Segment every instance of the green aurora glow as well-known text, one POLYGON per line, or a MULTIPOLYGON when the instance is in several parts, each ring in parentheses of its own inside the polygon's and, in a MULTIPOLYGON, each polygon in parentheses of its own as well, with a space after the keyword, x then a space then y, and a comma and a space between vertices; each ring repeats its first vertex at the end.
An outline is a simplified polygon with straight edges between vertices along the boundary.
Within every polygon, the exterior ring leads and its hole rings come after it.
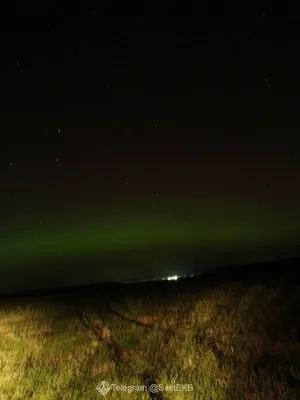
POLYGON ((11 229, 2 235, 0 250, 0 261, 2 265, 7 265, 39 262, 44 258, 66 259, 79 256, 94 255, 122 250, 135 250, 151 248, 162 248, 166 246, 172 246, 176 249, 188 247, 213 249, 213 252, 218 252, 218 246, 240 249, 245 247, 282 246, 292 244, 300 238, 300 229, 294 218, 283 220, 275 216, 239 215, 236 211, 235 215, 225 215, 203 216, 187 214, 185 218, 170 214, 157 216, 135 215, 126 218, 122 217, 104 218, 95 217, 92 223, 85 221, 63 225, 63 221, 53 218, 48 227, 40 226, 26 230, 22 229, 11 229))

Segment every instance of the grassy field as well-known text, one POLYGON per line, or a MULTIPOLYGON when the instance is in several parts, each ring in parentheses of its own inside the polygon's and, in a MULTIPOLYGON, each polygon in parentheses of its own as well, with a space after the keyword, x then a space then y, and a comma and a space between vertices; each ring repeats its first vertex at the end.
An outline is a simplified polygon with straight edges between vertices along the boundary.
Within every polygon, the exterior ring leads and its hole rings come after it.
POLYGON ((104 398, 95 388, 102 381, 118 385, 137 386, 144 385, 149 390, 118 391, 112 388, 104 397, 110 399, 260 399, 300 399, 300 282, 292 279, 286 283, 283 278, 275 280, 253 279, 242 277, 191 279, 181 281, 117 286, 101 286, 27 296, 2 297, 0 304, 0 400, 63 399, 91 399, 104 398), (150 393, 149 384, 161 384, 169 386, 158 394, 150 393), (175 391, 170 389, 176 385, 192 385, 192 391, 187 391, 187 386, 177 386, 175 391))

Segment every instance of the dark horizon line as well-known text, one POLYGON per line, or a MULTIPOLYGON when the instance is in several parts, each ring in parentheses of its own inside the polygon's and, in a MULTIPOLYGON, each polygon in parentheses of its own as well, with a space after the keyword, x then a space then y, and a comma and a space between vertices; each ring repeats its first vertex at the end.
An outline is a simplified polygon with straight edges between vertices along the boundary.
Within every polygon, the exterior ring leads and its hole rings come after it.
MULTIPOLYGON (((263 268, 274 266, 275 267, 272 271, 273 275, 267 275, 271 279, 277 277, 277 273, 283 273, 282 268, 284 268, 284 272, 296 272, 295 264, 300 262, 300 257, 286 257, 277 258, 259 261, 243 262, 223 264, 218 264, 214 266, 207 265, 201 272, 197 271, 190 271, 183 275, 178 275, 177 283, 189 280, 197 281, 201 280, 220 279, 232 278, 237 277, 241 278, 249 275, 253 277, 259 272, 258 280, 262 280, 267 277, 263 273, 268 271, 263 268)), ((165 276, 154 278, 149 278, 141 279, 134 279, 126 281, 112 281, 96 282, 79 285, 73 285, 61 287, 54 287, 37 289, 19 290, 10 292, 0 293, 0 299, 27 297, 36 297, 59 294, 66 292, 70 294, 79 290, 83 291, 88 290, 96 290, 97 288, 108 289, 115 287, 122 288, 134 285, 140 286, 150 284, 150 285, 159 284, 174 284, 174 281, 167 281, 165 276)), ((295 275, 300 278, 300 268, 298 274, 288 275, 284 278, 294 279, 295 275)))

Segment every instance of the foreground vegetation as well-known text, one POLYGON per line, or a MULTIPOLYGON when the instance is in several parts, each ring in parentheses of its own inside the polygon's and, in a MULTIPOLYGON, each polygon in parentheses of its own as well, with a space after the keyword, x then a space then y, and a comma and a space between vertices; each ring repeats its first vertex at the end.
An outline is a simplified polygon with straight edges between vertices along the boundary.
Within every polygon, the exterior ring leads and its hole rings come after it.
POLYGON ((129 393, 112 390, 104 397, 111 399, 251 399, 300 399, 300 323, 299 319, 300 287, 296 281, 287 283, 282 279, 270 282, 255 281, 247 279, 205 280, 196 279, 181 281, 111 287, 103 287, 44 294, 40 296, 2 298, 0 305, 0 400, 63 399, 95 399, 103 397, 96 389, 99 382, 106 381, 110 383, 137 386, 153 383, 168 385, 181 384, 193 384, 193 391, 162 391, 159 396, 146 391, 129 393))

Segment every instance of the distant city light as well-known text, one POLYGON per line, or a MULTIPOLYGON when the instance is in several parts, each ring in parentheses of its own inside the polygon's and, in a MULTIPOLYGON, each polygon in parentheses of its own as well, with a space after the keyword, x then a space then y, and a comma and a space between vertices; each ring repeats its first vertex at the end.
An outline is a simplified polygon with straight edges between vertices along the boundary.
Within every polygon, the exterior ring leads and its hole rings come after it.
POLYGON ((189 275, 177 275, 166 277, 162 277, 152 278, 141 280, 123 281, 123 283, 127 283, 127 284, 131 283, 144 282, 165 281, 176 281, 185 278, 190 278, 196 276, 193 274, 189 275))
POLYGON ((169 280, 167 281, 176 280, 178 279, 178 277, 176 274, 175 276, 171 276, 167 278, 169 280))

